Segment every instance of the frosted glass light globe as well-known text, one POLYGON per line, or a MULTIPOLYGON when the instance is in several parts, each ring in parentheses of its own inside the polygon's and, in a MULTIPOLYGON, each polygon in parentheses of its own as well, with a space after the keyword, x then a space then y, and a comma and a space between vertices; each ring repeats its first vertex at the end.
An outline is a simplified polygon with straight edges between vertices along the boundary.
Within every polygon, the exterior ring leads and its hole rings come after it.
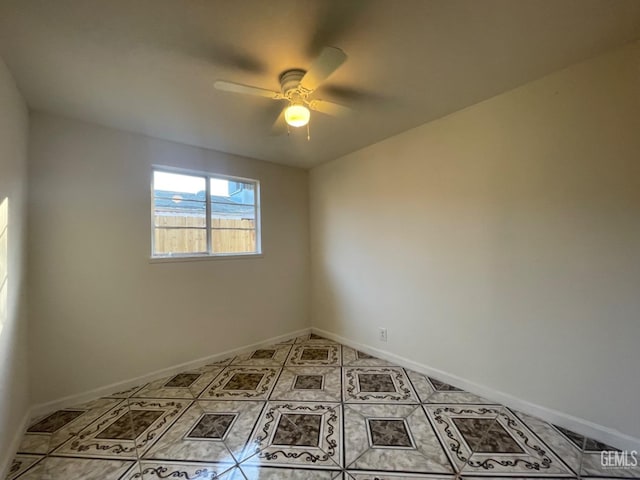
POLYGON ((296 128, 301 127, 305 125, 309 122, 310 117, 310 113, 309 109, 305 106, 300 104, 293 104, 286 108, 285 113, 285 120, 287 124, 291 126, 296 128))

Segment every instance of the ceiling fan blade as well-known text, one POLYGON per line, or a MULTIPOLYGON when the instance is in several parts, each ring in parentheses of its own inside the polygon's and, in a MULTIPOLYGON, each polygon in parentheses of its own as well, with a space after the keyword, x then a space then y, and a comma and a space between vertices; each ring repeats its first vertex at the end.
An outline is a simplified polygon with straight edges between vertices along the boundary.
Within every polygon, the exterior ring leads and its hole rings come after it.
POLYGON ((332 102, 320 100, 312 100, 309 104, 309 109, 322 113, 333 116, 344 116, 349 114, 353 111, 349 108, 332 102))
POLYGON ((285 114, 286 106, 281 112, 273 124, 271 128, 271 135, 276 136, 281 135, 287 132, 287 127, 285 119, 285 114))
POLYGON ((214 87, 219 90, 235 93, 252 95, 256 96, 260 96, 277 100, 284 98, 281 93, 257 87, 249 86, 232 82, 218 80, 214 83, 214 87))
POLYGON ((306 51, 311 55, 320 51, 323 46, 340 44, 348 35, 357 35, 358 30, 361 28, 362 19, 366 20, 367 13, 373 6, 371 0, 323 0, 323 2, 318 2, 318 9, 316 12, 316 27, 306 51))
POLYGON ((314 61, 309 69, 301 80, 300 85, 307 90, 312 91, 316 89, 323 82, 336 70, 343 64, 347 56, 341 49, 334 47, 325 47, 320 54, 314 61))
POLYGON ((335 100, 349 104, 359 104, 364 103, 382 105, 388 105, 392 100, 392 96, 384 95, 374 92, 343 85, 324 85, 321 87, 322 95, 326 94, 335 100))
POLYGON ((260 60, 234 46, 226 44, 214 46, 206 48, 202 48, 203 53, 202 57, 215 64, 222 67, 236 69, 254 74, 259 73, 263 73, 267 70, 265 64, 260 60))

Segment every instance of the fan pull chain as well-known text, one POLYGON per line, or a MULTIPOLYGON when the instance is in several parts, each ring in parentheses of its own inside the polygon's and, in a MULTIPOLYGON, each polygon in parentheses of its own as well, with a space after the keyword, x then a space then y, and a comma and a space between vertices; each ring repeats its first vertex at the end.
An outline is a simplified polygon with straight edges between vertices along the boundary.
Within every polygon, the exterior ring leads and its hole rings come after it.
POLYGON ((310 122, 308 122, 307 125, 307 140, 310 141, 310 122))

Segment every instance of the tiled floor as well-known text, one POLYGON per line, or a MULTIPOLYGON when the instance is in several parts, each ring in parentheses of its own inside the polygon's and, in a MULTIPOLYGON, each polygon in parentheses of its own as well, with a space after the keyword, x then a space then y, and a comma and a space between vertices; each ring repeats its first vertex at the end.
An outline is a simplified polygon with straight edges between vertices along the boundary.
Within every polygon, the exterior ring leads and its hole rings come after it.
POLYGON ((640 470, 613 470, 600 467, 600 451, 610 447, 510 409, 454 387, 312 334, 164 379, 35 419, 26 433, 8 478, 24 480, 59 480, 246 479, 325 479, 366 480, 433 479, 517 477, 574 478, 585 476, 640 478, 640 470))

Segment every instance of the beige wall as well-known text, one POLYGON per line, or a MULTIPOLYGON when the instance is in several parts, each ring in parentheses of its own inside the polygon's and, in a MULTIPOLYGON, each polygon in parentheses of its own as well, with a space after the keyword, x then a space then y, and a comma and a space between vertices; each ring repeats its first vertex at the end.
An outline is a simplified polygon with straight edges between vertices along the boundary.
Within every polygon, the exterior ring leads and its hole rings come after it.
POLYGON ((306 171, 132 134, 36 112, 31 116, 30 159, 30 297, 33 328, 32 341, 34 403, 46 402, 269 338, 308 326, 308 187, 306 171), (171 263, 150 263, 150 179, 152 163, 259 179, 261 183, 263 258, 218 260, 171 263))
POLYGON ((27 108, 5 64, 0 59, 0 478, 7 466, 15 446, 11 444, 20 428, 29 406, 28 374, 27 369, 27 327, 25 286, 26 256, 26 194, 28 117, 27 108))
POLYGON ((640 371, 640 44, 635 44, 567 69, 454 114, 375 144, 312 170, 310 180, 311 213, 312 325, 520 398, 640 438, 640 371), (377 341, 377 327, 388 327, 388 344, 377 341))

